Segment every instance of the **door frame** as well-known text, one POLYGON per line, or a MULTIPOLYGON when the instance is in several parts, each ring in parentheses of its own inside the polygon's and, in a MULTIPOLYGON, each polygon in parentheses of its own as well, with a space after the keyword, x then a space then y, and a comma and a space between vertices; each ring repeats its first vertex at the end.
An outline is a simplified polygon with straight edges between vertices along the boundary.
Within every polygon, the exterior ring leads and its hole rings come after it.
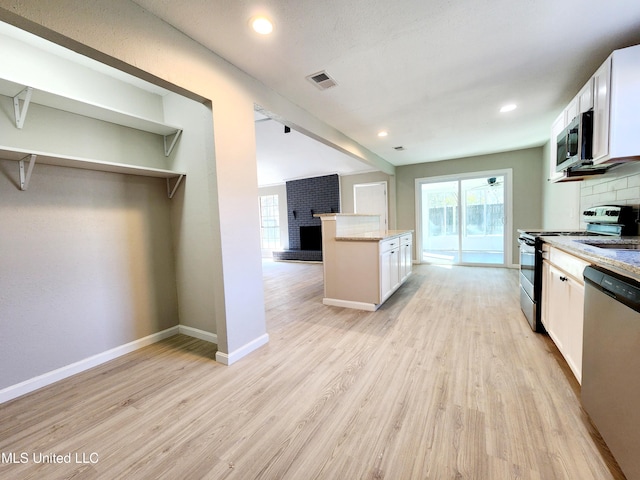
POLYGON ((512 254, 513 250, 512 246, 513 204, 513 168, 482 171, 453 174, 430 177, 416 178, 414 187, 415 197, 415 209, 416 241, 415 258, 417 263, 423 263, 422 256, 422 241, 423 237, 422 216, 422 191, 421 187, 423 184, 436 183, 450 181, 459 181, 473 178, 482 177, 504 176, 505 205, 504 246, 504 264, 470 264, 460 263, 459 265, 511 267, 513 263, 512 254))

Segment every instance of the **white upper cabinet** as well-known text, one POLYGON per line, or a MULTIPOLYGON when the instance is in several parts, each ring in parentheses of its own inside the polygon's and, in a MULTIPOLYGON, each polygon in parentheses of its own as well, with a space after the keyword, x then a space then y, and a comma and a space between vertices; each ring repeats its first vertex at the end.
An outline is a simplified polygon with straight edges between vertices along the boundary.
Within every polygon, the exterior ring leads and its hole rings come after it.
POLYGON ((578 108, 578 113, 583 113, 588 111, 593 108, 594 104, 593 93, 593 78, 591 78, 583 87, 580 91, 576 97, 578 108))
MULTIPOLYGON (((554 181, 579 180, 580 176, 569 176, 555 171, 557 160, 557 137, 568 124, 580 114, 593 109, 593 142, 592 149, 594 165, 607 164, 611 166, 629 161, 640 160, 640 114, 640 45, 614 51, 595 73, 561 113, 551 126, 549 170, 549 180, 554 181)), ((607 168, 599 168, 598 172, 594 169, 592 174, 605 172, 607 168)))
POLYGON ((549 167, 549 181, 555 181, 563 177, 563 172, 556 172, 557 158, 556 140, 559 134, 562 132, 566 125, 566 109, 557 118, 552 125, 551 130, 550 156, 549 167))
POLYGON ((565 124, 567 124, 578 115, 578 97, 576 96, 569 104, 565 109, 565 124))
POLYGON ((640 45, 614 51, 611 55, 598 70, 594 76, 594 164, 634 160, 640 160, 640 114, 640 45))
POLYGON ((586 83, 578 93, 556 119, 551 127, 550 157, 549 162, 549 180, 554 181, 565 180, 563 172, 556 172, 557 158, 557 153, 556 144, 558 136, 564 129, 578 114, 586 112, 593 108, 593 78, 586 83))
POLYGON ((609 131, 610 87, 611 65, 611 57, 609 57, 594 75, 594 110, 593 143, 592 149, 594 161, 598 161, 607 157, 609 150, 609 131))

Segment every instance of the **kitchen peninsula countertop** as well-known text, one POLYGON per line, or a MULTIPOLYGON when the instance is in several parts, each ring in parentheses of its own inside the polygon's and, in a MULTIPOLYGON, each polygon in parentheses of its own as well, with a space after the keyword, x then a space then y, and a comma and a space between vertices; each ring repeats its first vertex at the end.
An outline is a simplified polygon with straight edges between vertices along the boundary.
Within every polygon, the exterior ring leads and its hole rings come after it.
POLYGON ((337 241, 379 241, 401 236, 407 234, 413 233, 413 230, 383 230, 379 231, 375 231, 349 235, 343 236, 336 236, 335 239, 337 241))
POLYGON ((640 236, 613 237, 599 236, 543 236, 542 239, 545 243, 597 265, 607 268, 640 281, 640 250, 619 249, 611 248, 601 248, 587 244, 589 243, 612 244, 638 244, 638 248, 640 249, 640 236))

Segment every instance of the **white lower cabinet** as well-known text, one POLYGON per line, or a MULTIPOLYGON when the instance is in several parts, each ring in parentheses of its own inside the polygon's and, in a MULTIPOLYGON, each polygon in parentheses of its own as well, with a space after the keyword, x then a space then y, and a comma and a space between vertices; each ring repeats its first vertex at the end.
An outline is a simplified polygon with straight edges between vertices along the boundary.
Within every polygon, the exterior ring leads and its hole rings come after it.
POLYGON ((579 382, 581 382, 582 362, 582 347, 584 300, 584 282, 582 276, 584 269, 589 263, 552 247, 547 252, 547 257, 543 263, 542 322, 549 335, 556 345, 579 382))
POLYGON ((400 281, 402 282, 411 274, 412 270, 412 235, 406 235, 401 237, 400 242, 400 281))
POLYGON ((398 238, 380 242, 380 303, 384 302, 399 286, 401 277, 400 272, 400 243, 398 238))

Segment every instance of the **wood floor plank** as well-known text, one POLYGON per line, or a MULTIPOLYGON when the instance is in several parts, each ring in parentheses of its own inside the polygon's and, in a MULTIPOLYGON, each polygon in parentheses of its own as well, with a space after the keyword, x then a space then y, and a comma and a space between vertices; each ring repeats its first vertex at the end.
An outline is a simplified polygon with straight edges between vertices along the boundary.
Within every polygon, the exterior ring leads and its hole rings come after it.
POLYGON ((180 334, 0 406, 0 453, 98 453, 97 464, 0 463, 0 479, 82 478, 93 479, 312 479, 552 479, 616 480, 625 478, 579 404, 579 386, 549 338, 531 331, 519 308, 517 270, 488 268, 417 266, 411 278, 375 313, 322 305, 322 265, 316 264, 264 262, 267 325, 271 341, 231 367, 215 363, 215 346, 180 334))

